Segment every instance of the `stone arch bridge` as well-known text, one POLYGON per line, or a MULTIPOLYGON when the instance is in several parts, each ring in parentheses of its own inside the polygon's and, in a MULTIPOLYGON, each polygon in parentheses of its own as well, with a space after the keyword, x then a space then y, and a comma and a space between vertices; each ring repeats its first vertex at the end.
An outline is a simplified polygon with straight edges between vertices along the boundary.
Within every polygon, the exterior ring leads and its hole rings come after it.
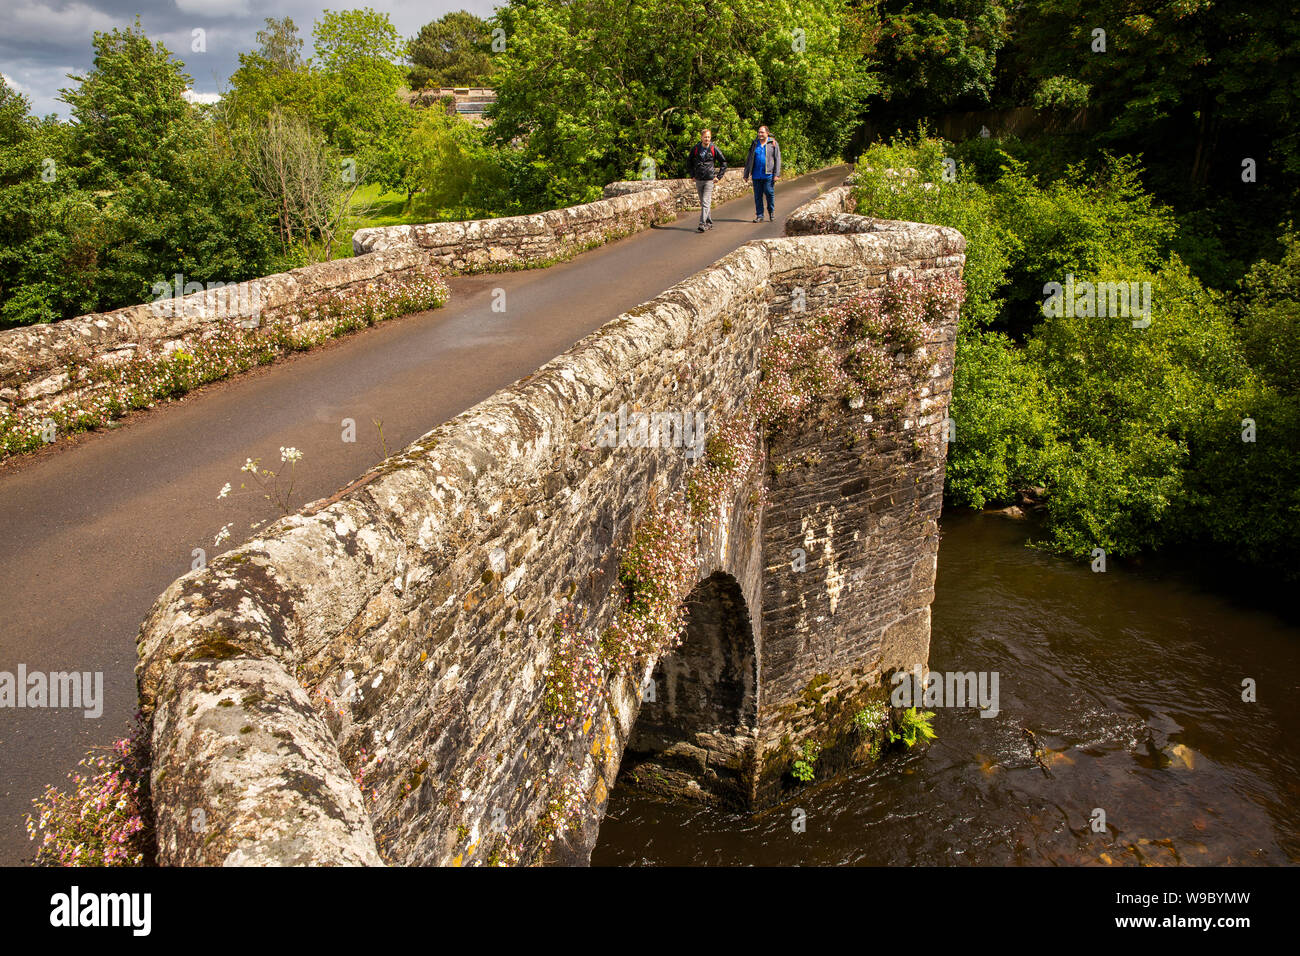
POLYGON ((854 716, 881 706, 883 676, 927 661, 956 323, 956 300, 926 318, 918 338, 897 354, 885 393, 893 416, 864 428, 872 405, 839 400, 816 402, 816 427, 772 428, 745 422, 768 368, 826 311, 895 283, 960 277, 965 240, 952 229, 855 217, 843 186, 795 212, 782 239, 754 241, 607 325, 531 375, 435 429, 328 499, 314 503, 164 591, 141 629, 137 675, 153 744, 152 791, 162 864, 442 864, 586 862, 619 771, 649 787, 757 808, 782 800, 801 755, 823 776, 864 755, 854 716), (685 612, 681 645, 615 670, 607 637, 628 615, 628 554, 671 564, 685 612), (687 514, 668 553, 645 544, 643 531, 664 514, 687 514), (704 412, 712 445, 698 455, 683 415, 704 412), (637 415, 669 412, 657 442, 637 415), (622 440, 606 427, 622 415, 622 440))

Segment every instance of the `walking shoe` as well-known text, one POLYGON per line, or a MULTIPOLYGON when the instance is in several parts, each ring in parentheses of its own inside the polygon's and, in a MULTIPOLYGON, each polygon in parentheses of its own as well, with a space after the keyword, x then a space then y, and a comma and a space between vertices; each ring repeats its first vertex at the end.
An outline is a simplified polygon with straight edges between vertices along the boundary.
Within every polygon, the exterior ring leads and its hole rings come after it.
POLYGON ((764 221, 762 216, 760 215, 755 217, 753 221, 756 223, 761 223, 764 221))
POLYGON ((705 224, 701 222, 697 228, 697 232, 703 233, 705 230, 705 224))
POLYGON ((774 222, 774 218, 771 214, 768 217, 768 222, 774 222))

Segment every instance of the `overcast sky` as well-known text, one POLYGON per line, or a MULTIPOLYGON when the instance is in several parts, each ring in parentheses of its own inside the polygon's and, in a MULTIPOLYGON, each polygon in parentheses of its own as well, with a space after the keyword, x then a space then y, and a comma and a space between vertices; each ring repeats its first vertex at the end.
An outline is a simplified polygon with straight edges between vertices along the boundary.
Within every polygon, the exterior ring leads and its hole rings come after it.
POLYGON ((255 48, 255 36, 267 17, 292 16, 304 40, 304 54, 311 52, 311 29, 324 9, 346 9, 369 6, 388 15, 403 38, 413 36, 422 25, 458 8, 486 17, 496 5, 496 0, 361 0, 323 4, 306 0, 0 0, 0 73, 28 97, 37 116, 53 112, 67 118, 67 106, 57 100, 59 89, 72 85, 66 75, 85 72, 91 65, 93 33, 133 24, 137 13, 148 36, 164 43, 173 55, 184 62, 198 94, 220 93, 238 64, 238 54, 255 48), (195 28, 206 30, 206 53, 190 52, 195 28))

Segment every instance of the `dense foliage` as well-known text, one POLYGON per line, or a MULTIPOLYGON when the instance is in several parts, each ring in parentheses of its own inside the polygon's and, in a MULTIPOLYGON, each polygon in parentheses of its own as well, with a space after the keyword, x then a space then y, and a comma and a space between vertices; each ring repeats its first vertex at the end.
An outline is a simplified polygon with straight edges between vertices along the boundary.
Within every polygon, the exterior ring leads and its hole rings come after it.
POLYGON ((947 490, 950 502, 978 507, 1009 502, 1030 488, 1046 502, 1050 545, 1083 557, 1097 547, 1122 556, 1181 542, 1222 544, 1253 560, 1295 564, 1300 511, 1300 468, 1296 464, 1295 337, 1300 285, 1293 273, 1300 251, 1293 233, 1283 237, 1284 261, 1257 263, 1235 299, 1205 287, 1173 250, 1174 220, 1139 184, 1140 170, 1132 159, 1108 161, 1092 174, 1076 167, 1043 182, 1005 152, 995 170, 988 162, 989 143, 960 147, 925 137, 869 149, 860 163, 859 211, 883 217, 935 222, 960 228, 968 237, 967 294, 960 327, 952 412, 958 435, 950 449, 947 490), (1149 283, 1149 325, 1139 316, 1044 310, 1048 282, 1064 282, 1069 274, 1075 281, 1149 283), (1254 440, 1243 440, 1249 418, 1255 426, 1254 440), (887 173, 912 168, 916 176, 887 173))
POLYGON ((500 144, 521 137, 528 162, 539 172, 539 189, 551 204, 591 199, 607 181, 639 176, 650 160, 660 176, 685 176, 687 153, 703 127, 713 128, 715 145, 734 163, 741 163, 758 124, 767 124, 781 145, 784 163, 791 168, 811 167, 839 156, 853 131, 852 118, 875 85, 870 71, 871 38, 845 0, 750 0, 707 6, 676 0, 652 0, 634 5, 600 0, 515 0, 498 11, 496 19, 507 35, 498 73, 494 131, 500 144))
POLYGON ((95 63, 76 87, 63 91, 76 123, 68 125, 30 117, 27 100, 0 81, 0 209, 4 209, 0 254, 0 326, 47 321, 147 300, 153 284, 183 273, 186 282, 235 281, 267 273, 273 265, 274 246, 267 225, 267 210, 220 131, 203 121, 198 111, 180 96, 190 81, 164 47, 135 27, 95 35, 95 63))
POLYGON ((477 86, 490 80, 494 69, 490 44, 490 29, 487 22, 469 12, 461 10, 452 12, 424 26, 407 44, 407 58, 411 65, 407 80, 412 89, 477 86))

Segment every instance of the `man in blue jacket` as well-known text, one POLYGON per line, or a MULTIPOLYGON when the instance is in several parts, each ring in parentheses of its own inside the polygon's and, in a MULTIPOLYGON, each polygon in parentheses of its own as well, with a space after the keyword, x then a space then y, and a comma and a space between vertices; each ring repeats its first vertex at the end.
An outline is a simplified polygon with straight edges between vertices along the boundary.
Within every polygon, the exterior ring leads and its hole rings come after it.
POLYGON ((744 178, 748 183, 752 178, 756 209, 755 222, 763 222, 764 201, 766 201, 768 221, 774 221, 774 183, 781 170, 781 157, 779 145, 770 135, 767 126, 759 126, 756 140, 751 144, 744 168, 744 178))

